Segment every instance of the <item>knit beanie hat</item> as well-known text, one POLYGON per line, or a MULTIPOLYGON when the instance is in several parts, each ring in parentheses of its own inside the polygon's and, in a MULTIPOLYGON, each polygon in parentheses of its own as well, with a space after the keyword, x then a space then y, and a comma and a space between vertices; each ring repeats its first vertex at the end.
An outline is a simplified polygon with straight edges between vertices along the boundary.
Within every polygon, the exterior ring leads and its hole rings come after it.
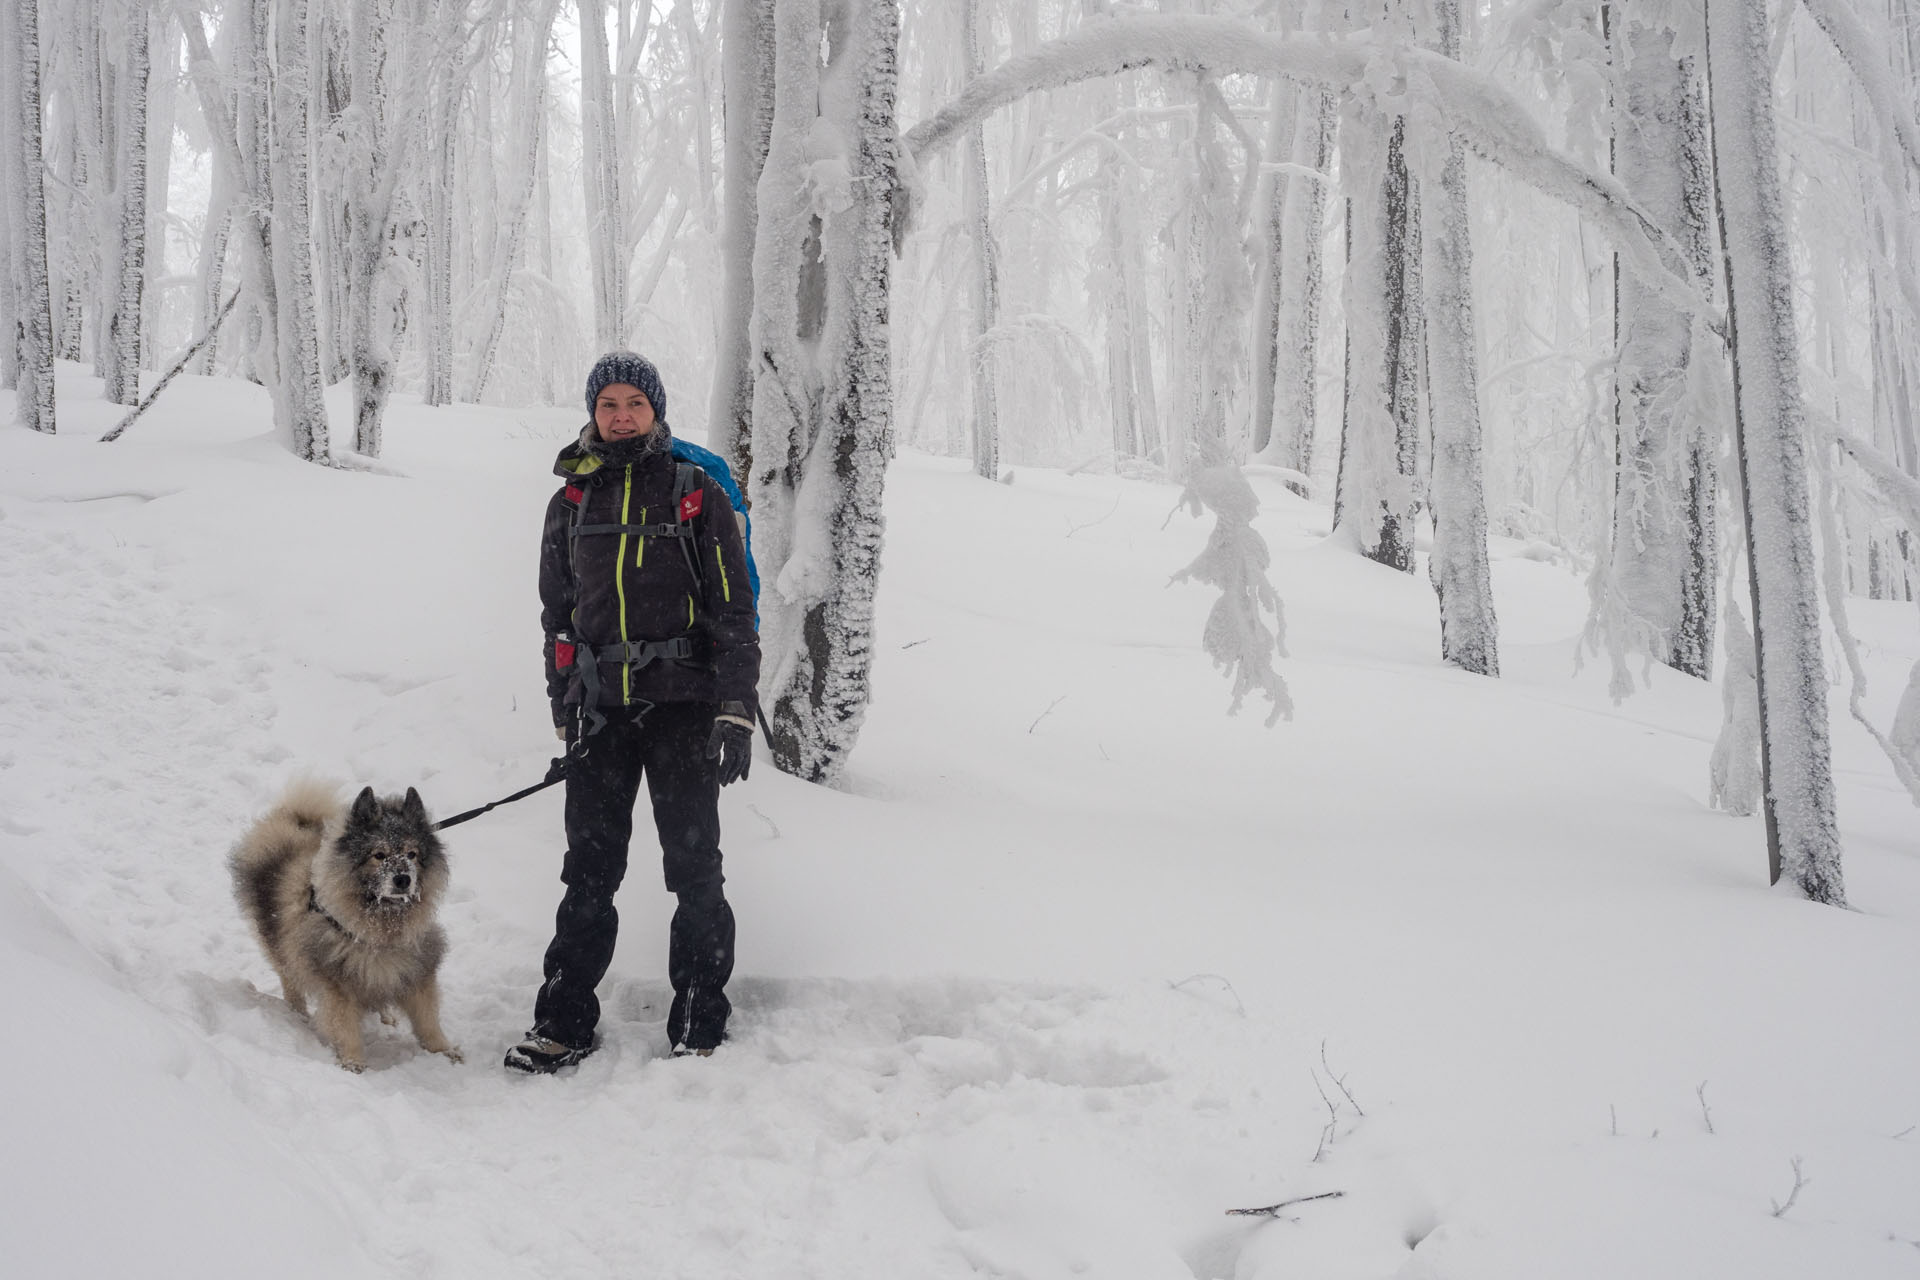
POLYGON ((589 373, 586 386, 586 406, 591 418, 599 393, 610 385, 623 384, 635 387, 647 397, 657 420, 665 422, 667 414, 665 391, 658 372, 652 363, 637 353, 623 351, 606 354, 600 358, 589 373))

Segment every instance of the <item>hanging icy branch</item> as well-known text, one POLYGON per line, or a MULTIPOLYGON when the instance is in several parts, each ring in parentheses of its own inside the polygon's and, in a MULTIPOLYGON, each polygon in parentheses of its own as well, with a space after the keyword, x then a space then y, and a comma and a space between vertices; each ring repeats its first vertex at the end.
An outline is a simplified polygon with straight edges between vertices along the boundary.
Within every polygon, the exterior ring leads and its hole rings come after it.
POLYGON ((1864 28, 1846 0, 1802 0, 1806 10, 1830 40, 1854 76, 1881 125, 1891 134, 1911 170, 1920 175, 1920 127, 1910 103, 1910 92, 1896 84, 1883 51, 1885 36, 1876 36, 1864 28))
POLYGON ((1910 742, 1904 747, 1874 724, 1863 706, 1867 688, 1866 672, 1849 621, 1842 554, 1843 543, 1838 520, 1838 497, 1827 450, 1814 450, 1819 499, 1817 509, 1823 559, 1822 584, 1825 590, 1829 621, 1848 668, 1849 678, 1848 701, 1850 714, 1884 752, 1916 805, 1920 807, 1920 754, 1910 742))
POLYGON ((1207 617, 1202 645, 1217 666, 1226 670, 1233 682, 1231 714, 1238 712, 1248 692, 1257 690, 1267 696, 1273 708, 1265 723, 1270 727, 1283 716, 1291 719, 1293 707, 1284 679, 1273 669, 1273 654, 1285 655, 1284 608, 1265 573, 1271 559, 1266 543, 1251 525, 1259 503, 1250 485, 1235 466, 1217 461, 1195 470, 1180 499, 1198 517, 1204 508, 1215 511, 1216 523, 1205 549, 1192 563, 1172 576, 1171 583, 1192 580, 1219 587, 1222 594, 1207 617), (1274 616, 1271 629, 1262 614, 1274 616))
POLYGON ((1354 98, 1387 115, 1403 115, 1418 126, 1422 145, 1445 157, 1447 135, 1546 194, 1562 201, 1605 228, 1635 270, 1687 312, 1708 310, 1677 243, 1636 207, 1613 177, 1589 169, 1556 151, 1522 104, 1494 78, 1427 51, 1366 41, 1334 43, 1312 36, 1276 36, 1239 20, 1182 15, 1133 17, 1095 22, 1006 63, 971 82, 957 98, 904 135, 904 143, 918 162, 956 139, 977 119, 1028 94, 1147 66, 1194 72, 1280 76, 1354 98))
POLYGON ((1834 440, 1879 486, 1888 503, 1915 534, 1920 538, 1920 480, 1908 475, 1894 462, 1873 446, 1862 440, 1836 435, 1834 440))

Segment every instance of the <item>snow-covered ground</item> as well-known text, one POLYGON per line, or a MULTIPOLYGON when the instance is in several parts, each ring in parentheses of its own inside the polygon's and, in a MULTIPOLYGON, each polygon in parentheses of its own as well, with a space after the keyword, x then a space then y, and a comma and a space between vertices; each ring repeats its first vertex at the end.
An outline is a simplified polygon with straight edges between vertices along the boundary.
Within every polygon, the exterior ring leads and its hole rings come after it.
MULTIPOLYGON (((0 1066, 0 1266, 18 1276, 1053 1277, 1407 1279, 1913 1277, 1920 1265, 1920 817, 1860 728, 1838 715, 1834 752, 1852 912, 1815 907, 1766 886, 1763 828, 1704 804, 1720 692, 1664 672, 1624 705, 1608 700, 1604 662, 1575 665, 1586 591, 1569 567, 1496 546, 1504 677, 1489 682, 1440 666, 1432 590, 1328 544, 1329 512, 1256 479, 1288 621, 1293 721, 1224 716, 1229 691, 1198 648, 1209 591, 1165 584, 1207 536, 1165 485, 1022 469, 1010 486, 978 482, 964 463, 905 453, 891 470, 873 707, 843 792, 800 785, 765 762, 722 797, 731 894, 741 924, 733 1040, 711 1060, 664 1059, 666 898, 647 837, 637 841, 598 1055, 562 1079, 509 1078, 498 1057, 525 1027, 558 889, 559 795, 550 791, 452 831, 446 1025, 468 1056, 458 1067, 376 1026, 366 1075, 350 1076, 284 1004, 229 895, 225 849, 296 771, 421 793, 444 815, 536 781, 553 749, 539 671, 534 545, 553 454, 578 425, 575 412, 397 406, 373 471, 301 465, 267 438, 265 394, 242 383, 184 379, 116 446, 93 442, 119 416, 78 368, 62 367, 62 437, 0 427, 0 1014, 14 1039, 0 1066), (1267 1219, 1224 1212, 1340 1190, 1267 1219)), ((1914 609, 1855 601, 1881 724, 1920 650, 1914 609)))

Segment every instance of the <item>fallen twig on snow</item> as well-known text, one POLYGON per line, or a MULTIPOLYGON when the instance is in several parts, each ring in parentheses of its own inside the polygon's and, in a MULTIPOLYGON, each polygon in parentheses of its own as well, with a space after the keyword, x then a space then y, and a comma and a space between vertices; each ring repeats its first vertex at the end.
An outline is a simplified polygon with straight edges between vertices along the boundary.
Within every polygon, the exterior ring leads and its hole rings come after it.
POLYGON ((170 382, 217 333, 222 323, 238 301, 241 292, 236 289, 209 326, 207 332, 191 345, 176 363, 139 404, 128 413, 114 428, 101 438, 101 442, 112 442, 118 439, 137 418, 146 411, 170 382))
POLYGON ((1064 701, 1066 695, 1061 695, 1052 702, 1032 723, 1027 732, 1030 736, 1040 722, 1045 719, 1060 702, 1064 701))
POLYGON ((1190 984, 1204 979, 1218 982, 1224 987, 1236 1002, 1237 1010, 1241 1017, 1246 1017, 1246 1008, 1230 980, 1223 975, 1210 973, 1197 973, 1183 979, 1168 983, 1172 989, 1181 990, 1190 984))
POLYGON ((1280 1210, 1295 1205, 1314 1201, 1341 1198, 1345 1195, 1343 1189, 1309 1196, 1297 1197, 1272 1205, 1255 1208, 1232 1209, 1225 1211, 1227 1216, 1277 1216, 1280 1210))
POLYGON ((1337 1104, 1330 1099, 1321 1083, 1317 1072, 1313 1072, 1310 1067, 1310 1072, 1320 1096, 1329 1113, 1329 1121, 1322 1129, 1316 1151, 1309 1163, 1318 1163, 1331 1147, 1337 1131, 1337 1104))
POLYGON ((1802 1159, 1796 1156, 1791 1159, 1791 1165, 1794 1175, 1794 1184, 1785 1202, 1772 1201, 1772 1217, 1781 1218, 1793 1207, 1802 1188, 1810 1183, 1810 1179, 1804 1176, 1802 1166, 1802 1159))
POLYGON ((1340 1090, 1358 1116, 1364 1118, 1365 1114, 1363 1109, 1359 1105, 1353 1095, 1344 1084, 1344 1076, 1335 1075, 1327 1061, 1326 1042, 1324 1038, 1320 1047, 1320 1059, 1323 1067, 1329 1076, 1340 1090))

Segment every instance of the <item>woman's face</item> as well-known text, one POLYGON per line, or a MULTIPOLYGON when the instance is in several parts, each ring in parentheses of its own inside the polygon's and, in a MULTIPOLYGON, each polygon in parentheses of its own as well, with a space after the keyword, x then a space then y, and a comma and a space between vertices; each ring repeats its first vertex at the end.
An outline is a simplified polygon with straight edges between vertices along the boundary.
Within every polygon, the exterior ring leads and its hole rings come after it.
POLYGON ((646 395, 637 388, 628 384, 616 383, 602 389, 595 400, 594 420, 599 438, 605 442, 645 435, 651 432, 656 422, 654 410, 646 395))

